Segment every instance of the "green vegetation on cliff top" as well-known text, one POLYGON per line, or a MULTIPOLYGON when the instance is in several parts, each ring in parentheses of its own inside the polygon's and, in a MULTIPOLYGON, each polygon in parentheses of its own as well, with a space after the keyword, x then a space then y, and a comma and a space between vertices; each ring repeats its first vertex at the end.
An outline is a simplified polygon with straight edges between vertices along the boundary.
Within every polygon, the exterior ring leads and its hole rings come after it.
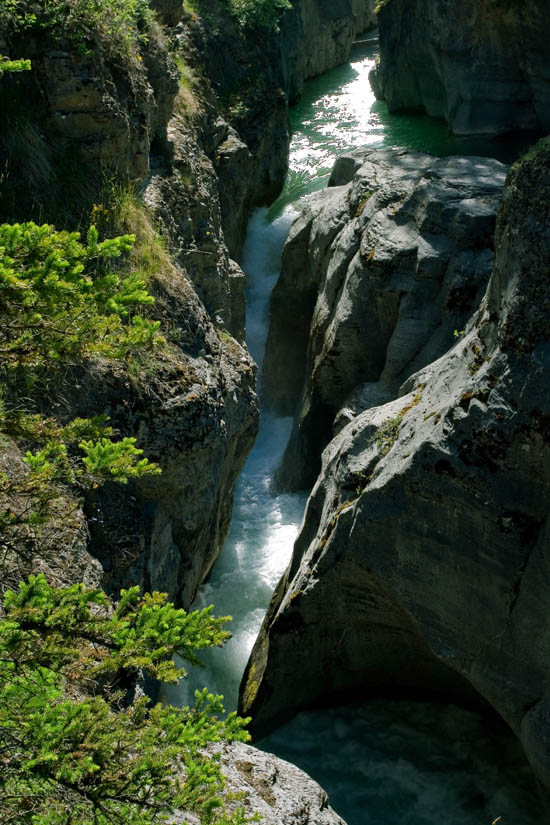
MULTIPOLYGON (((284 13, 293 7, 290 0, 221 0, 243 29, 253 29, 262 28, 273 31, 278 31, 279 22, 284 13)), ((207 16, 210 11, 208 0, 185 0, 184 5, 190 11, 203 14, 207 16)))
POLYGON ((279 22, 283 14, 292 7, 289 0, 227 0, 231 12, 236 18, 240 25, 246 28, 258 28, 258 27, 277 30, 279 22))
MULTIPOLYGON (((12 31, 19 32, 27 30, 48 32, 52 37, 71 39, 85 49, 98 35, 109 44, 112 50, 121 53, 129 53, 136 50, 147 38, 147 33, 155 18, 148 0, 51 0, 44 0, 40 3, 33 3, 28 0, 0 0, 0 25, 8 26, 12 31)), ((277 30, 279 21, 283 14, 292 7, 290 0, 222 0, 242 28, 261 28, 277 30)), ((210 10, 207 0, 185 0, 187 10, 208 14, 210 10)))
POLYGON ((0 25, 14 33, 29 32, 44 32, 57 39, 65 39, 75 42, 83 51, 99 38, 114 53, 127 55, 138 51, 140 45, 147 37, 148 30, 154 19, 154 14, 147 0, 57 0, 43 0, 39 4, 28 0, 0 0, 0 25))

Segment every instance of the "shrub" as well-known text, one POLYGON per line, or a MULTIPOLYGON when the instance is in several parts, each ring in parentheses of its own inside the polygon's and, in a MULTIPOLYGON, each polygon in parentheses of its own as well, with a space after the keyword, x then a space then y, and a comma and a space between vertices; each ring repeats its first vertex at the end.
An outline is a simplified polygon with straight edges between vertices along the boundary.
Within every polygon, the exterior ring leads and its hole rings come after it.
POLYGON ((228 0, 230 10, 243 28, 264 28, 270 30, 278 31, 279 22, 283 14, 292 7, 290 0, 228 0))
POLYGON ((11 60, 7 57, 0 55, 0 79, 4 73, 27 71, 31 69, 31 61, 23 58, 15 60, 11 60))
POLYGON ((2 0, 0 7, 0 23, 9 26, 13 32, 32 31, 41 31, 46 32, 55 39, 67 39, 75 43, 84 51, 99 37, 118 55, 137 53, 141 44, 147 39, 149 28, 154 18, 154 14, 147 0, 43 0, 39 3, 30 3, 26 0, 2 0))
POLYGON ((148 320, 136 314, 137 309, 154 302, 140 276, 122 271, 109 271, 106 266, 132 247, 135 237, 126 235, 99 242, 96 228, 92 226, 88 232, 86 245, 81 244, 79 232, 56 231, 51 225, 24 224, 0 224, 0 290, 2 327, 0 331, 0 348, 6 364, 34 366, 62 359, 96 353, 111 357, 126 357, 134 351, 155 346, 161 341, 158 322, 148 320))
POLYGON ((4 616, 0 621, 0 810, 2 822, 23 825, 147 825, 165 821, 176 807, 196 811, 203 823, 244 823, 242 811, 227 815, 223 809, 223 778, 218 761, 205 753, 206 746, 224 739, 247 740, 243 721, 233 713, 221 720, 221 698, 198 690, 194 709, 158 705, 150 706, 144 697, 126 706, 120 686, 139 668, 156 678, 175 683, 186 671, 176 668, 171 658, 176 654, 195 665, 198 650, 223 643, 229 634, 221 627, 226 618, 212 618, 211 608, 189 613, 174 608, 161 593, 140 597, 137 588, 122 592, 119 604, 114 606, 102 591, 89 589, 80 584, 65 588, 51 587, 43 576, 32 576, 4 597, 4 616))

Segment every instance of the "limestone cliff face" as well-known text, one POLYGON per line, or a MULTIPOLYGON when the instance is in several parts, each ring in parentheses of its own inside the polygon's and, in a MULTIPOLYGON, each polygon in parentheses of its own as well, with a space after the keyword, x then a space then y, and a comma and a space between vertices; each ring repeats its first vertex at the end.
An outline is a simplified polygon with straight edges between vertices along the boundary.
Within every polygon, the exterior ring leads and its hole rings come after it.
POLYGON ((467 701, 476 696, 491 705, 518 735, 541 786, 549 791, 550 763, 549 623, 550 543, 548 504, 550 497, 550 329, 548 269, 550 258, 550 146, 547 142, 509 174, 497 223, 495 268, 484 299, 459 341, 444 355, 407 380, 395 401, 355 412, 323 453, 321 473, 312 493, 290 567, 278 587, 243 681, 242 711, 252 714, 254 733, 259 736, 307 703, 355 689, 376 694, 400 689, 467 701))
POLYGON ((370 77, 377 98, 386 100, 391 111, 403 109, 423 109, 433 116, 445 118, 455 134, 500 133, 515 129, 549 130, 550 126, 550 62, 547 45, 547 24, 548 6, 545 0, 527 0, 517 3, 506 0, 412 0, 386 0, 379 9, 380 63, 370 77))
POLYGON ((495 216, 507 168, 495 160, 479 158, 451 158, 438 160, 429 155, 388 150, 369 150, 342 157, 336 164, 330 183, 338 185, 311 197, 291 230, 284 252, 281 276, 273 292, 264 373, 264 397, 280 414, 296 414, 293 430, 277 479, 283 488, 302 489, 312 485, 319 471, 321 451, 331 438, 334 419, 339 412, 338 428, 357 410, 393 399, 405 378, 446 352, 480 301, 492 269, 495 216), (288 315, 294 319, 288 330, 288 315))

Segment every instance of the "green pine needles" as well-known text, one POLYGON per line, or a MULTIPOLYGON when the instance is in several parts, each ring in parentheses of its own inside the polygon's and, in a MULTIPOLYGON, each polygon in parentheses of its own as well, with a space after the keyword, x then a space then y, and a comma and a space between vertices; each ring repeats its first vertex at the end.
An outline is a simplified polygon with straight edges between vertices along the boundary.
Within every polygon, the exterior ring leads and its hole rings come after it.
MULTIPOLYGON (((212 608, 188 613, 167 602, 165 594, 140 595, 137 587, 123 592, 117 605, 101 591, 83 586, 55 587, 42 575, 31 575, 15 589, 6 591, 0 609, 0 821, 5 825, 148 825, 171 821, 175 809, 196 813, 203 825, 245 825, 243 809, 225 810, 223 774, 213 749, 220 740, 246 740, 245 721, 232 714, 223 719, 222 699, 204 690, 197 693, 195 707, 178 709, 139 698, 131 703, 127 692, 140 673, 165 682, 177 682, 186 672, 174 664, 174 655, 196 666, 201 649, 221 645, 229 635, 223 626, 227 619, 212 617, 212 608)), ((153 303, 144 280, 121 261, 134 244, 134 236, 125 235, 101 241, 92 225, 83 244, 78 233, 27 223, 0 226, 0 439, 3 450, 22 450, 24 459, 0 472, 0 590, 32 569, 34 558, 44 561, 68 548, 51 541, 60 531, 59 522, 78 518, 75 495, 109 481, 120 483, 161 471, 143 455, 132 436, 114 442, 106 414, 63 423, 27 409, 41 374, 91 358, 131 359, 163 342, 158 323, 141 314, 153 303), (23 399, 17 389, 22 381, 32 395, 23 399)))
POLYGON ((32 548, 41 547, 40 528, 51 523, 53 513, 70 488, 83 492, 108 481, 122 483, 161 471, 147 459, 131 435, 117 441, 105 415, 75 419, 64 425, 24 408, 36 390, 44 395, 43 376, 92 356, 129 361, 163 343, 158 322, 139 314, 148 310, 153 302, 143 277, 135 273, 121 260, 134 244, 134 235, 124 235, 100 241, 94 225, 87 232, 86 243, 82 243, 78 232, 57 231, 53 226, 26 223, 0 226, 0 438, 5 445, 9 438, 23 449, 27 472, 0 472, 0 528, 3 565, 9 557, 11 568, 32 569, 32 548), (27 399, 22 402, 21 384, 27 399))
POLYGON ((20 58, 22 59, 11 60, 7 57, 0 54, 0 79, 4 73, 27 71, 31 70, 31 60, 20 58))
POLYGON ((123 825, 144 825, 168 821, 175 808, 195 812, 203 823, 225 825, 245 823, 242 809, 229 814, 224 810, 223 779, 218 760, 205 752, 206 747, 223 739, 246 740, 245 721, 231 714, 222 720, 221 697, 212 696, 206 689, 196 693, 196 707, 178 709, 158 704, 151 707, 143 697, 129 706, 124 703, 122 686, 139 670, 164 681, 175 682, 186 672, 173 664, 174 654, 195 665, 200 649, 222 644, 229 634, 222 627, 227 618, 212 618, 211 608, 190 613, 174 608, 162 594, 139 596, 138 587, 122 592, 119 604, 114 606, 103 592, 79 584, 66 588, 52 588, 40 574, 20 584, 19 591, 4 594, 4 617, 0 622, 0 812, 3 825, 123 825))
POLYGON ((5 364, 43 365, 58 360, 95 353, 111 357, 127 357, 137 350, 153 347, 160 343, 159 322, 146 319, 137 311, 153 302, 144 282, 138 275, 122 271, 110 271, 108 265, 132 247, 136 237, 128 234, 99 242, 96 227, 90 227, 84 245, 78 232, 56 231, 51 225, 21 224, 0 224, 0 297, 2 301, 2 326, 0 330, 0 352, 5 364))

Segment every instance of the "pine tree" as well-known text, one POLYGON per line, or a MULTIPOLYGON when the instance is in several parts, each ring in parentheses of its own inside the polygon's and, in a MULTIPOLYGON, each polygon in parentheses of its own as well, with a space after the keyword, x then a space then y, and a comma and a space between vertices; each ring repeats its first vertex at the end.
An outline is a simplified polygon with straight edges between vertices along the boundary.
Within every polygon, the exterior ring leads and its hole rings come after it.
POLYGON ((109 825, 115 823, 138 825, 168 821, 175 808, 196 812, 202 823, 244 823, 242 809, 229 814, 224 809, 222 772, 215 756, 206 754, 206 747, 223 739, 247 740, 243 721, 233 713, 224 718, 221 697, 198 691, 194 709, 149 704, 145 697, 127 706, 123 688, 139 671, 166 682, 175 682, 186 672, 173 663, 174 654, 195 665, 198 650, 220 644, 230 635, 221 627, 228 618, 212 618, 211 608, 188 613, 167 602, 164 594, 140 595, 137 587, 122 592, 119 604, 113 605, 104 593, 79 584, 66 588, 54 588, 39 574, 20 584, 18 592, 9 591, 4 598, 4 616, 0 622, 0 819, 6 825, 109 825))

